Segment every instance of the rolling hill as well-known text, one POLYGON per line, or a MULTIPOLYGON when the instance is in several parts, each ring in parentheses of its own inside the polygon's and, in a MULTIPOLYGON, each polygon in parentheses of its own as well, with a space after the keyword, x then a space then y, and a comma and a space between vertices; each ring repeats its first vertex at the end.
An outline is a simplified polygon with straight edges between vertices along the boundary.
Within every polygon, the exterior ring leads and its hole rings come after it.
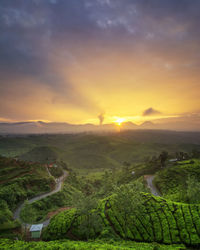
POLYGON ((166 150, 174 157, 174 153, 177 151, 183 151, 191 153, 193 149, 200 150, 200 133, 188 132, 158 131, 137 130, 133 131, 126 131, 118 133, 108 133, 100 135, 83 133, 82 134, 48 135, 0 137, 0 154, 6 156, 18 157, 28 161, 47 162, 54 159, 64 161, 71 168, 79 170, 83 169, 90 170, 100 170, 113 168, 121 166, 125 161, 131 164, 140 162, 144 162, 144 158, 155 156, 158 156, 161 151, 166 150))

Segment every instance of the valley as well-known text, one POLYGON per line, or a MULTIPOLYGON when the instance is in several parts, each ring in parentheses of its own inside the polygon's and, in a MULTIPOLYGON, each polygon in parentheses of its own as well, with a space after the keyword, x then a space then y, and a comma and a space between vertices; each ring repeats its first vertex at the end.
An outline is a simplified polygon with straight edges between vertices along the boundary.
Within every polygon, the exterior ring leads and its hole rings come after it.
POLYGON ((42 135, 18 137, 6 137, 0 138, 0 145, 6 145, 0 149, 1 154, 0 161, 0 195, 1 199, 0 214, 1 225, 0 230, 0 248, 4 249, 4 245, 21 249, 30 246, 44 245, 45 241, 58 246, 68 246, 70 250, 79 243, 85 250, 90 247, 81 241, 92 240, 93 247, 99 245, 110 247, 110 249, 127 249, 137 247, 153 249, 165 249, 165 244, 169 245, 167 249, 183 249, 200 246, 200 218, 199 214, 200 168, 199 137, 193 137, 193 133, 180 134, 179 132, 147 131, 143 134, 139 131, 134 133, 130 131, 125 133, 96 135, 92 134, 62 135, 42 135), (43 224, 43 230, 40 243, 30 242, 31 238, 28 229, 33 224, 43 224), (4 238, 19 239, 11 244, 4 238), (29 241, 26 244, 19 240, 29 241), (61 243, 61 239, 67 240, 61 243), (129 245, 130 241, 135 243, 129 245), (165 143, 160 143, 164 139, 165 143), (176 159, 177 155, 181 159, 176 159))

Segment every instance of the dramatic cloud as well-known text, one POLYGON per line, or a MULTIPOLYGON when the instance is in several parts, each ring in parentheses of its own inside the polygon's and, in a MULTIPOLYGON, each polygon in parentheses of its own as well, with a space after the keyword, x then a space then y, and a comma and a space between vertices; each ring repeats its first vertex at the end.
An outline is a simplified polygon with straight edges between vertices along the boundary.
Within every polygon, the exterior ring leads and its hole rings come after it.
MULTIPOLYGON (((200 106, 199 96, 200 86, 200 58, 199 54, 200 34, 200 0, 194 0, 65 0, 14 0, 0 0, 0 118, 6 120, 14 120, 35 119, 81 123, 92 119, 96 120, 96 114, 100 114, 102 110, 106 110, 106 119, 116 116, 125 117, 138 116, 147 107, 159 107, 164 113, 170 115, 196 111, 200 106)), ((155 114, 154 109, 147 111, 148 115, 155 114)))
POLYGON ((143 113, 143 116, 148 116, 161 114, 161 112, 152 108, 150 108, 146 109, 143 113))

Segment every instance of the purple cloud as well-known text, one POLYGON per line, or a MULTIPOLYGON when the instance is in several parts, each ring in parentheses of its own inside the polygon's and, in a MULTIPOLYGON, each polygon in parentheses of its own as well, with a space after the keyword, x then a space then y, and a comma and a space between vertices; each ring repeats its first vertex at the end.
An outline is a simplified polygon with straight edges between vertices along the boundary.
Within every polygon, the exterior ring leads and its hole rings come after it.
POLYGON ((161 112, 152 108, 151 106, 150 108, 149 108, 145 110, 144 109, 143 116, 148 116, 161 114, 161 112))

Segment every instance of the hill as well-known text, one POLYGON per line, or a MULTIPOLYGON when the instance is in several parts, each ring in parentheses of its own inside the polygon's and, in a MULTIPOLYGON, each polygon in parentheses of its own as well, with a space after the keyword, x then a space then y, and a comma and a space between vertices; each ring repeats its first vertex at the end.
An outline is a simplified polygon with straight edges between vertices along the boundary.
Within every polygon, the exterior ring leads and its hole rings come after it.
POLYGON ((157 172, 155 176, 154 182, 158 189, 159 189, 163 196, 171 200, 182 202, 193 202, 199 203, 200 201, 200 181, 199 183, 200 177, 200 161, 197 159, 191 159, 193 160, 181 161, 157 172), (192 193, 190 195, 190 188, 192 193), (194 195, 194 199, 192 198, 194 195))
POLYGON ((34 163, 30 163, 10 158, 0 157, 0 223, 0 231, 11 228, 15 226, 15 222, 13 221, 13 217, 12 213, 21 202, 38 194, 43 193, 50 191, 54 184, 54 181, 52 177, 50 177, 46 169, 43 165, 34 163))
POLYGON ((38 162, 43 163, 51 163, 56 161, 57 159, 58 161, 58 154, 56 148, 45 146, 41 146, 43 147, 36 147, 26 153, 19 156, 19 159, 26 161, 38 162))
POLYGON ((160 155, 159 154, 164 150, 172 154, 177 151, 183 151, 191 153, 193 149, 200 150, 200 134, 198 133, 159 131, 145 131, 127 131, 119 133, 111 133, 98 135, 94 134, 58 135, 41 135, 17 137, 0 137, 0 154, 6 156, 19 157, 26 160, 35 161, 48 161, 49 156, 51 160, 55 158, 63 161, 72 168, 82 172, 83 173, 91 170, 95 170, 101 171, 105 169, 116 168, 122 166, 125 161, 134 164, 140 162, 144 162, 144 158, 160 155))
MULTIPOLYGON (((156 242, 168 244, 179 243, 183 243, 189 246, 196 246, 200 244, 200 228, 199 205, 189 205, 181 203, 176 203, 148 194, 143 194, 141 197, 145 205, 143 209, 138 213, 129 214, 127 221, 125 221, 117 206, 115 206, 115 197, 112 196, 100 202, 99 207, 97 211, 102 220, 101 225, 97 228, 89 227, 89 237, 94 239, 100 236, 103 237, 117 238, 143 242, 156 242), (126 227, 128 224, 128 230, 126 227)), ((71 209, 73 210, 64 211, 53 217, 49 225, 43 235, 43 239, 61 239, 66 238, 70 239, 74 238, 79 239, 83 239, 87 236, 81 229, 80 225, 81 221, 87 219, 84 217, 80 217, 76 215, 76 209, 71 209)))

